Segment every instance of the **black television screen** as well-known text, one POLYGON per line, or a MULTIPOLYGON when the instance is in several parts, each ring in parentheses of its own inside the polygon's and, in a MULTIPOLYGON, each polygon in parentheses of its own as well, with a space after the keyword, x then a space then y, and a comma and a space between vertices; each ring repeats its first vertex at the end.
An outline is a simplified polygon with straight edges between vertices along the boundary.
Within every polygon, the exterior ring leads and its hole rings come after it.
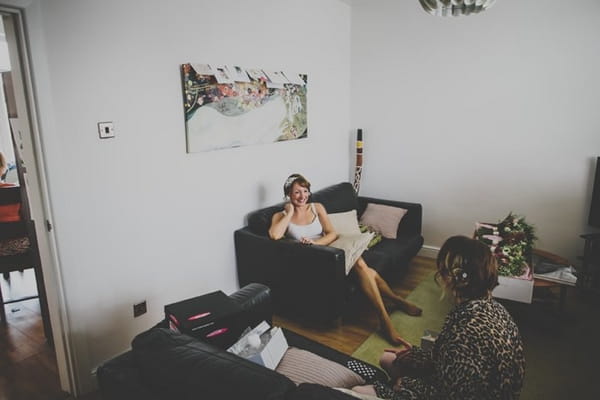
POLYGON ((598 157, 596 163, 596 167, 594 179, 592 197, 590 206, 590 210, 588 222, 591 226, 595 227, 600 228, 600 157, 598 157))

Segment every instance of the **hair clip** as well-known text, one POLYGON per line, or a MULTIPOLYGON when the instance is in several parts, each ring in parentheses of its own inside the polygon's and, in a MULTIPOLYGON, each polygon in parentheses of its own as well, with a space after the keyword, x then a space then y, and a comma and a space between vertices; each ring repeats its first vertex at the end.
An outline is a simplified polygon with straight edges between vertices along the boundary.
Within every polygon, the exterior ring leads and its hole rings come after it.
POLYGON ((463 281, 467 280, 468 276, 468 273, 461 268, 456 268, 452 270, 452 275, 456 280, 463 281))
POLYGON ((288 177, 285 182, 284 184, 284 188, 287 190, 293 183, 295 180, 299 178, 297 175, 293 175, 289 177, 288 177))

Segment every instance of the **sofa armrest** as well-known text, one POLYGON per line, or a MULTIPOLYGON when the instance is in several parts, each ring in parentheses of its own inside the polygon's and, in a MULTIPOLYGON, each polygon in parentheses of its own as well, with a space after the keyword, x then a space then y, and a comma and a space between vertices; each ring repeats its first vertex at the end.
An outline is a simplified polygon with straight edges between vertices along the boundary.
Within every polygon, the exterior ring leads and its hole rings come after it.
POLYGON ((359 204, 358 215, 362 215, 367 206, 368 203, 373 203, 403 208, 407 210, 406 214, 402 219, 398 227, 398 236, 409 235, 421 235, 422 229, 422 204, 417 203, 389 200, 367 197, 359 196, 358 199, 359 204))
POLYGON ((250 283, 228 296, 237 303, 244 311, 247 317, 248 322, 251 327, 255 327, 262 321, 267 321, 271 325, 273 311, 272 307, 271 294, 270 288, 265 285, 258 283, 250 283))
POLYGON ((234 232, 238 278, 240 286, 255 282, 266 285, 272 289, 273 302, 278 310, 315 320, 329 320, 337 318, 340 314, 346 301, 346 286, 345 259, 343 250, 327 246, 314 245, 308 246, 289 240, 273 240, 265 236, 254 234, 246 227, 234 232))

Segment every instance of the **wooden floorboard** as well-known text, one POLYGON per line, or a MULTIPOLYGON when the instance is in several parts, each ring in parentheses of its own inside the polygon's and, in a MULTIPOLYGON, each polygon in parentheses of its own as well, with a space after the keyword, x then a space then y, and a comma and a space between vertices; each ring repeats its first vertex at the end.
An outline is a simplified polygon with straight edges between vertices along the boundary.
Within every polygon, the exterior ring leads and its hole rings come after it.
MULTIPOLYGON (((66 399, 68 394, 61 390, 55 354, 54 350, 45 339, 39 304, 37 299, 23 301, 4 305, 7 318, 7 325, 0 324, 0 400, 53 400, 66 399)), ((0 286, 5 300, 15 299, 36 294, 35 277, 27 270, 23 272, 12 272, 7 280, 0 276, 0 286)))

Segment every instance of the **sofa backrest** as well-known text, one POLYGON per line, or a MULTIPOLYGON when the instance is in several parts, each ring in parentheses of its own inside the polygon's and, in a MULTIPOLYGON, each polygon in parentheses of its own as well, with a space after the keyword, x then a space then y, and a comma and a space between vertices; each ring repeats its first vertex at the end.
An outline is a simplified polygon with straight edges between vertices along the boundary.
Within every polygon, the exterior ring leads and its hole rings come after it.
MULTIPOLYGON (((323 204, 328 213, 335 213, 349 211, 358 207, 358 202, 356 194, 351 184, 347 182, 344 182, 324 188, 312 193, 311 198, 311 202, 318 202, 323 204)), ((249 229, 254 233, 260 235, 267 235, 273 214, 283 209, 283 202, 276 205, 260 209, 250 213, 247 218, 249 229)))
POLYGON ((191 337, 161 328, 153 328, 137 336, 132 343, 132 351, 135 364, 140 371, 142 381, 162 398, 177 399, 261 399, 284 400, 289 392, 294 390, 296 386, 291 380, 281 374, 191 337))

